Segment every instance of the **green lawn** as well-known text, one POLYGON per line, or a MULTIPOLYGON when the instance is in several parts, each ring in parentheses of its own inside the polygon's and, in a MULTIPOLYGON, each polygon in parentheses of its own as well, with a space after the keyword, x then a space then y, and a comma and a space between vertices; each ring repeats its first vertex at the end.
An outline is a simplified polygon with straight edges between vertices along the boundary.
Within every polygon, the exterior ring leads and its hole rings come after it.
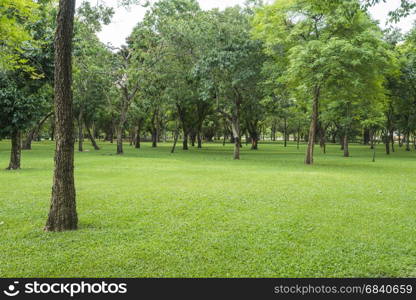
POLYGON ((317 146, 315 166, 303 165, 304 147, 299 152, 293 144, 286 148, 277 144, 260 144, 260 151, 254 152, 244 147, 241 161, 232 161, 232 145, 204 145, 204 149, 179 150, 174 156, 169 153, 170 143, 153 150, 148 143, 140 151, 125 145, 126 154, 121 157, 115 155, 115 145, 101 144, 103 150, 94 152, 88 143, 89 152, 76 153, 76 177, 79 225, 79 231, 62 233, 44 233, 43 228, 48 212, 52 180, 53 146, 51 142, 34 143, 32 151, 23 151, 22 170, 13 172, 2 170, 7 166, 9 155, 9 142, 1 141, 0 149, 0 277, 359 277, 383 277, 416 276, 416 154, 403 151, 386 156, 380 144, 376 163, 371 162, 371 152, 366 146, 351 146, 352 158, 343 158, 338 146, 328 146, 328 154, 323 155, 317 146))

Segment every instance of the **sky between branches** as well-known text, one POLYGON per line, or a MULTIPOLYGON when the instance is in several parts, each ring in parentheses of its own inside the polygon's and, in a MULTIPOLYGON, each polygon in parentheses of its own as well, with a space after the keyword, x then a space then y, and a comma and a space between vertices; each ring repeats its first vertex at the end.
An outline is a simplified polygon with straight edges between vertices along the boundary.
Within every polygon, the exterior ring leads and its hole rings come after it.
MULTIPOLYGON (((113 6, 115 9, 115 14, 111 24, 104 27, 102 31, 98 35, 101 41, 105 43, 109 43, 116 47, 120 47, 123 44, 125 44, 125 40, 130 34, 135 25, 143 18, 146 10, 147 9, 136 5, 127 10, 121 7, 117 7, 115 0, 101 0, 109 6, 113 6)), ((388 0, 387 3, 382 3, 372 8, 371 13, 374 18, 379 21, 381 26, 385 29, 388 18, 388 12, 397 8, 400 6, 400 0, 388 0)), ((243 5, 246 0, 198 0, 202 9, 208 10, 214 8, 224 9, 224 8, 236 5, 243 5)), ((393 26, 400 28, 405 33, 410 30, 416 18, 416 16, 412 16, 403 19, 398 23, 393 26)), ((82 1, 77 1, 77 6, 79 6, 82 1)), ((88 0, 93 3, 97 0, 88 0)))

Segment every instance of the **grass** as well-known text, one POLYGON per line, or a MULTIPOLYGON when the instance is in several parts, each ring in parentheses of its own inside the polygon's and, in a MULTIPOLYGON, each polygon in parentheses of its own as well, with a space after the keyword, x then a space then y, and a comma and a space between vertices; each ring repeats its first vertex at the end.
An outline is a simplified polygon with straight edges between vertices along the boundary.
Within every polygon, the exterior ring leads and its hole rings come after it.
MULTIPOLYGON (((21 171, 0 171, 0 277, 399 277, 416 276, 416 165, 415 154, 401 150, 389 156, 384 155, 380 146, 376 164, 371 162, 372 153, 367 147, 351 145, 352 158, 343 158, 338 146, 328 146, 328 154, 324 155, 316 148, 316 166, 303 166, 304 147, 299 152, 293 144, 286 148, 276 144, 261 144, 258 152, 243 148, 241 161, 232 161, 232 145, 206 144, 202 150, 179 151, 171 156, 168 143, 154 150, 146 143, 140 151, 125 145, 126 154, 121 157, 115 155, 115 145, 101 144, 103 150, 76 153, 76 177, 79 230, 74 232, 46 233, 42 230, 47 217, 51 189, 54 145, 50 142, 34 143, 33 150, 23 152, 21 171)), ((3 140, 0 144, 0 167, 7 167, 9 155, 9 143, 3 140)))

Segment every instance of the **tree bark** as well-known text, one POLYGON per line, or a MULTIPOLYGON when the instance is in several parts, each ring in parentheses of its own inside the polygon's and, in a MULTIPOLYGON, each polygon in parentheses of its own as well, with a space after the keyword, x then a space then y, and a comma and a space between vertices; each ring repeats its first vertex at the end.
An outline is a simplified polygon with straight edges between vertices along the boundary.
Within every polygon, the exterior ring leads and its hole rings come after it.
POLYGON ((312 111, 312 115, 310 128, 309 133, 308 144, 305 161, 305 164, 310 165, 312 165, 314 161, 314 148, 316 137, 316 132, 318 120, 319 99, 320 95, 320 87, 316 86, 313 100, 312 111))
POLYGON ((6 170, 15 170, 20 169, 21 155, 21 132, 18 130, 13 130, 12 134, 11 135, 11 152, 9 165, 6 170))
POLYGON ((75 0, 60 0, 57 18, 57 28, 55 36, 55 76, 54 81, 55 99, 54 103, 55 109, 55 134, 56 142, 54 175, 51 202, 50 210, 44 231, 58 231, 73 230, 77 229, 78 221, 76 209, 76 196, 74 178, 74 146, 73 123, 73 109, 71 85, 72 85, 72 48, 73 26, 75 7, 75 0))

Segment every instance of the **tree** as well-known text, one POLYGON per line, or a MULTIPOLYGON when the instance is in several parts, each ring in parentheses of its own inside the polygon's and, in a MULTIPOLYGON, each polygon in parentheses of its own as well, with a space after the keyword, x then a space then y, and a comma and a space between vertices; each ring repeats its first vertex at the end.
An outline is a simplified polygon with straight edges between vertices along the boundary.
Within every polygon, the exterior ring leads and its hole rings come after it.
POLYGON ((21 136, 23 131, 32 126, 47 105, 47 98, 43 97, 42 91, 35 91, 30 84, 31 79, 27 78, 28 74, 21 71, 16 72, 0 73, 0 137, 10 136, 12 145, 11 150, 10 162, 7 170, 19 170, 21 166, 21 136))
POLYGON ((55 38, 55 78, 54 82, 55 96, 55 135, 56 141, 54 177, 53 182, 51 204, 49 213, 45 228, 45 231, 58 231, 73 230, 77 229, 78 224, 78 220, 76 208, 76 196, 74 178, 74 147, 73 124, 73 112, 72 93, 71 89, 72 83, 72 46, 73 28, 75 8, 75 0, 60 0, 57 21, 57 26, 55 38))
POLYGON ((92 8, 89 2, 84 2, 77 11, 76 22, 74 53, 74 107, 78 125, 78 142, 79 144, 78 151, 83 152, 84 128, 85 124, 88 136, 95 150, 100 149, 95 140, 94 136, 91 132, 91 128, 96 118, 99 111, 106 103, 106 96, 113 84, 114 76, 112 76, 113 70, 113 55, 110 50, 101 43, 96 35, 97 31, 101 30, 102 24, 108 24, 114 11, 101 5, 92 8))
POLYGON ((227 8, 224 12, 215 11, 211 12, 212 22, 213 26, 211 30, 212 34, 211 50, 204 55, 196 67, 197 73, 205 90, 203 96, 215 99, 217 112, 223 116, 231 125, 234 144, 234 159, 239 161, 240 155, 242 128, 242 110, 249 102, 254 100, 259 101, 261 98, 252 97, 252 92, 256 90, 261 80, 261 67, 264 60, 261 43, 257 40, 250 39, 250 15, 239 7, 227 8))
MULTIPOLYGON (((279 2, 260 11, 255 22, 259 36, 263 38, 268 46, 287 55, 288 65, 285 75, 288 85, 294 89, 298 95, 311 98, 311 118, 305 164, 313 164, 314 149, 319 123, 319 114, 322 109, 321 105, 323 100, 332 101, 344 101, 344 112, 348 120, 352 116, 350 109, 351 101, 358 101, 364 92, 380 90, 383 82, 383 68, 389 65, 390 56, 381 38, 381 33, 367 16, 365 12, 361 10, 358 1, 307 1, 296 0, 283 3, 279 2)), ((344 137, 350 126, 349 121, 344 124, 344 137)))

